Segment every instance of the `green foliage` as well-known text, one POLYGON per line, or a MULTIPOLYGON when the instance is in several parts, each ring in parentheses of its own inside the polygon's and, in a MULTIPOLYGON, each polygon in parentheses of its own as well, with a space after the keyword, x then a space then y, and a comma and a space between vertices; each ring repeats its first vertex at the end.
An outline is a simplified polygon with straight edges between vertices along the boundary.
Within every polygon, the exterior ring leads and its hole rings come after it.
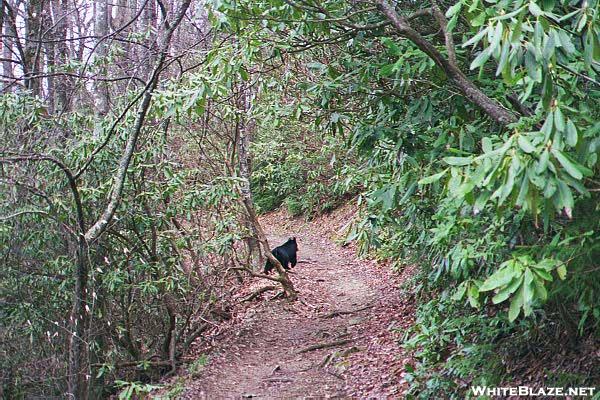
POLYGON ((490 318, 486 314, 466 312, 445 294, 441 299, 432 300, 421 305, 417 313, 417 321, 410 331, 406 332, 403 347, 414 353, 417 364, 408 366, 405 378, 411 385, 406 398, 413 399, 429 399, 441 393, 447 394, 449 399, 464 399, 472 385, 498 386, 503 380, 507 372, 497 347, 494 343, 498 337, 509 334, 511 330, 503 318, 497 316, 490 318))
POLYGON ((115 383, 120 391, 118 398, 120 400, 143 399, 147 398, 150 392, 157 389, 162 386, 156 385, 144 384, 140 382, 130 382, 117 380, 115 383))
POLYGON ((202 354, 192 363, 190 365, 188 369, 189 373, 193 376, 195 376, 199 374, 204 368, 208 363, 209 361, 208 355, 204 354, 202 354))
MULTIPOLYGON (((310 216, 332 210, 356 191, 356 186, 352 183, 348 186, 339 184, 347 169, 352 167, 353 163, 346 151, 343 142, 337 137, 321 137, 308 131, 306 125, 285 114, 274 121, 270 120, 259 125, 259 133, 253 142, 252 151, 255 156, 251 183, 255 203, 259 212, 271 211, 283 204, 293 216, 305 215, 310 216), (287 129, 281 129, 280 123, 287 125, 287 129), (273 121, 277 126, 270 126, 273 121)), ((278 114, 284 113, 285 109, 274 111, 278 114)))
POLYGON ((512 296, 509 312, 509 321, 514 321, 518 316, 522 308, 525 316, 529 316, 532 311, 532 304, 535 298, 541 301, 546 301, 548 296, 545 286, 545 282, 554 280, 550 272, 556 269, 558 274, 561 279, 565 279, 566 271, 564 265, 558 265, 556 260, 546 258, 536 263, 530 255, 525 255, 508 260, 501 264, 498 270, 484 281, 482 285, 478 287, 478 292, 484 292, 496 289, 497 293, 492 299, 492 303, 497 304, 502 302, 512 296))
POLYGON ((182 377, 178 377, 173 384, 168 385, 168 390, 163 391, 164 395, 158 395, 152 394, 152 400, 175 400, 181 398, 181 395, 185 392, 186 386, 186 380, 182 377))

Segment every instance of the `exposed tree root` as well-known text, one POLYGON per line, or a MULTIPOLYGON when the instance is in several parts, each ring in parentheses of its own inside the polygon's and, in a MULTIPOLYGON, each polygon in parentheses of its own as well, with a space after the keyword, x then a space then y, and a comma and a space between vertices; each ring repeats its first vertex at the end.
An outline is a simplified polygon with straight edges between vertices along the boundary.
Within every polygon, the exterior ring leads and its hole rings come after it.
POLYGON ((329 318, 335 318, 333 317, 344 315, 351 314, 371 308, 375 305, 371 304, 357 309, 349 310, 336 310, 320 317, 325 319, 329 318))
POLYGON ((263 381, 272 382, 293 382, 294 380, 294 379, 282 377, 271 377, 267 378, 263 378, 263 381))
POLYGON ((352 343, 352 339, 346 339, 344 340, 339 340, 337 341, 320 343, 313 345, 307 347, 296 352, 299 354, 307 352, 321 349, 326 348, 342 346, 346 344, 352 343))

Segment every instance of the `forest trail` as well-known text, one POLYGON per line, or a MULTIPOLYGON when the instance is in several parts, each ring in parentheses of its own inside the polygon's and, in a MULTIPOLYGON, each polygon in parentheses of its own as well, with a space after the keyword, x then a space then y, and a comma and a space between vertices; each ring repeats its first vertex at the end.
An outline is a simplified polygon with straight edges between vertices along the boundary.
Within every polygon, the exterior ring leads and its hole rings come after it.
MULTIPOLYGON (((290 236, 297 236, 300 262, 290 274, 301 299, 293 303, 283 300, 270 300, 275 292, 267 292, 262 299, 247 303, 236 327, 212 352, 207 367, 189 381, 181 399, 239 399, 354 398, 366 396, 373 398, 397 397, 402 391, 401 375, 405 361, 395 340, 412 320, 412 307, 406 304, 397 287, 398 279, 389 273, 389 267, 358 259, 353 249, 334 244, 318 221, 309 222, 297 221, 292 228, 288 217, 273 214, 263 221, 271 246, 280 245, 290 236), (393 325, 401 329, 395 334, 389 329, 393 325), (310 346, 326 345, 321 349, 309 350, 310 346), (286 219, 288 226, 282 225, 281 218, 286 219)), ((258 281, 251 290, 268 284, 258 281)))

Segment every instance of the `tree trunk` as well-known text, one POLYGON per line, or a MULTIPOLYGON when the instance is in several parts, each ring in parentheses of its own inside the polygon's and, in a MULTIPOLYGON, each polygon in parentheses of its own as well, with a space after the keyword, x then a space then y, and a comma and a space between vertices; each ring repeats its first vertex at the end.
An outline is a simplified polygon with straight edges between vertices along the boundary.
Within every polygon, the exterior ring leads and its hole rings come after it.
POLYGON ((88 245, 82 233, 78 237, 77 264, 75 272, 75 286, 73 304, 70 320, 71 324, 71 333, 69 347, 69 363, 68 392, 71 397, 78 400, 87 400, 88 386, 90 376, 88 359, 87 336, 87 325, 89 318, 87 308, 87 289, 89 268, 88 253, 88 245))
MULTIPOLYGON (((68 4, 68 0, 53 0, 53 6, 56 23, 55 32, 54 36, 57 40, 56 49, 56 63, 58 68, 63 69, 69 62, 69 49, 66 41, 70 22, 68 4)), ((55 85, 56 97, 56 110, 59 112, 68 112, 71 108, 71 104, 72 78, 67 76, 60 76, 55 85)))
POLYGON ((13 60, 12 49, 12 43, 13 39, 10 38, 11 33, 7 11, 4 1, 0 6, 0 33, 2 33, 2 38, 0 45, 2 48, 2 72, 4 83, 2 87, 4 91, 8 90, 13 83, 14 76, 13 71, 13 63, 10 61, 13 60))
MULTIPOLYGON (((239 112, 236 126, 237 132, 237 140, 236 144, 237 148, 239 173, 244 180, 241 184, 241 194, 244 202, 253 206, 253 198, 250 183, 252 171, 252 163, 250 149, 250 145, 252 140, 253 122, 248 117, 251 108, 252 96, 249 92, 250 89, 240 86, 240 94, 237 99, 239 112)), ((245 224, 247 229, 251 234, 245 239, 248 252, 247 264, 251 265, 253 260, 260 260, 260 254, 259 250, 256 230, 254 225, 250 218, 245 218, 245 224)))
POLYGON ((278 272, 279 276, 277 280, 281 283, 286 294, 291 301, 297 299, 297 293, 292 282, 287 273, 281 264, 271 253, 268 241, 256 214, 254 207, 250 185, 251 169, 251 160, 250 145, 252 137, 253 122, 248 122, 248 116, 250 112, 252 101, 248 88, 240 87, 241 92, 238 98, 238 110, 241 111, 237 121, 236 144, 239 171, 240 177, 244 178, 244 182, 240 186, 241 202, 244 208, 246 216, 246 225, 252 234, 246 241, 249 252, 249 258, 254 251, 260 260, 260 245, 265 256, 275 267, 278 272))
MULTIPOLYGON (((47 89, 46 96, 48 107, 48 112, 52 115, 55 111, 55 78, 54 74, 56 71, 55 41, 56 37, 53 31, 50 37, 51 40, 44 42, 43 46, 45 55, 45 63, 46 67, 45 69, 48 73, 46 80, 46 85, 47 89)), ((44 6, 43 22, 42 26, 47 27, 54 26, 52 15, 52 8, 50 3, 46 3, 44 6)))
POLYGON ((25 21, 26 33, 25 51, 23 63, 26 67, 25 78, 25 87, 30 90, 34 96, 40 96, 40 80, 38 76, 40 72, 41 32, 42 8, 42 0, 30 0, 27 4, 26 8, 27 12, 27 17, 25 21))
POLYGON ((157 13, 155 0, 148 0, 142 14, 140 32, 148 32, 147 38, 145 41, 146 49, 142 61, 142 79, 146 80, 149 79, 153 65, 156 59, 157 53, 157 41, 152 39, 156 37, 154 34, 157 29, 157 13))
MULTIPOLYGON (((97 39, 96 55, 95 60, 100 63, 98 74, 98 78, 106 78, 107 74, 107 69, 105 66, 106 61, 105 59, 108 53, 108 42, 106 36, 108 33, 108 25, 109 7, 108 0, 95 0, 94 32, 97 39)), ((109 96, 108 85, 105 81, 97 80, 94 84, 94 93, 96 109, 96 116, 100 119, 107 115, 109 110, 109 96)))
MULTIPOLYGON (((10 39, 9 43, 13 45, 13 48, 17 50, 18 58, 20 58, 20 63, 24 77, 29 75, 29 66, 26 61, 27 60, 25 48, 22 46, 20 32, 17 27, 17 11, 14 10, 20 6, 11 1, 3 1, 2 4, 4 7, 4 20, 6 33, 10 36, 4 39, 10 39)), ((14 59, 11 53, 9 59, 14 59)))
POLYGON ((189 7, 191 0, 184 0, 177 16, 169 25, 165 24, 166 30, 162 35, 161 44, 158 52, 159 56, 152 71, 150 80, 145 87, 135 121, 133 130, 129 135, 126 142, 125 148, 121 156, 109 197, 108 202, 102 214, 96 221, 87 231, 85 235, 86 239, 90 242, 98 238, 104 231, 114 216, 121 199, 127 174, 127 170, 132 160, 137 142, 146 118, 152 99, 153 94, 158 85, 160 76, 167 58, 168 52, 173 34, 175 30, 179 25, 189 7))
MULTIPOLYGON (((128 0, 118 0, 113 6, 116 10, 114 18, 111 18, 110 26, 113 31, 120 31, 119 37, 127 37, 131 30, 131 28, 124 28, 124 27, 134 15, 134 11, 133 7, 128 0)), ((132 51, 130 43, 126 41, 115 44, 122 49, 123 56, 119 58, 118 62, 121 64, 121 68, 125 69, 125 66, 132 62, 132 51)))

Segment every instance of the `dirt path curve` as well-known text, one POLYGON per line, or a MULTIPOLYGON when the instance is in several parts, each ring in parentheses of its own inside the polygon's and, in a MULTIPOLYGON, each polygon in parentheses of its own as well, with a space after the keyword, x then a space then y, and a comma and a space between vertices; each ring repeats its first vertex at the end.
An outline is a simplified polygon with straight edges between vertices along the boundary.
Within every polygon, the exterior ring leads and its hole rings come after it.
MULTIPOLYGON (((398 291, 387 279, 386 268, 376 268, 376 263, 357 260, 353 250, 337 246, 321 232, 316 232, 314 223, 295 227, 295 232, 288 232, 298 238, 300 263, 293 270, 292 279, 300 295, 300 301, 290 303, 286 300, 269 300, 275 293, 270 292, 253 302, 245 314, 238 330, 223 341, 214 351, 206 368, 188 384, 181 399, 245 399, 352 398, 383 398, 396 397, 400 389, 400 366, 403 361, 393 354, 399 351, 389 327, 396 320, 390 317, 390 306, 399 305, 398 291), (320 349, 300 352, 316 345, 327 345, 320 349)), ((282 244, 288 237, 266 225, 271 246, 282 244)), ((267 284, 261 282, 254 289, 267 284)))

